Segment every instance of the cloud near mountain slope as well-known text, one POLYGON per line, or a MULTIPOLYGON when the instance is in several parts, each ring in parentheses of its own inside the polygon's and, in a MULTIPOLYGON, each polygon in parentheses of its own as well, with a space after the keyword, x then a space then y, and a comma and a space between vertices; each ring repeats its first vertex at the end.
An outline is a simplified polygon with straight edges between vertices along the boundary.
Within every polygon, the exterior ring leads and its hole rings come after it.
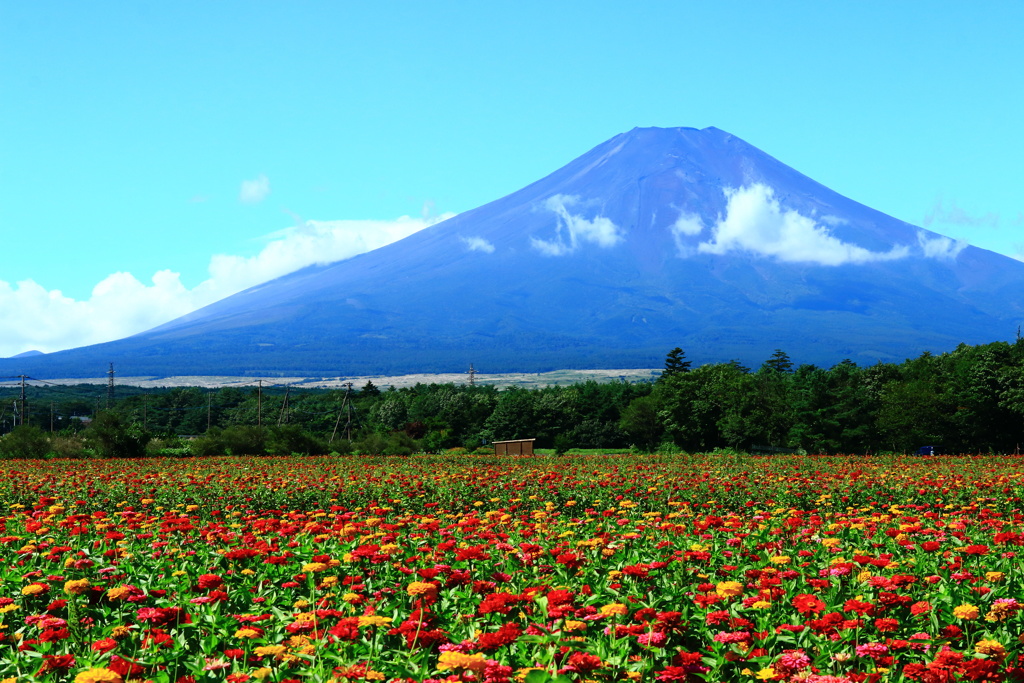
POLYGON ((781 207, 771 187, 758 183, 741 188, 724 190, 728 201, 725 217, 717 221, 711 229, 711 240, 699 243, 698 250, 703 253, 722 255, 734 250, 772 257, 785 262, 803 262, 829 266, 901 259, 910 253, 909 247, 895 244, 888 252, 874 252, 859 246, 845 242, 832 235, 827 224, 837 219, 826 217, 819 222, 812 218, 781 207))
POLYGON ((207 279, 190 289, 181 281, 180 274, 169 269, 157 271, 147 284, 128 271, 109 274, 94 286, 88 299, 77 300, 29 279, 13 284, 0 280, 0 317, 4 322, 0 332, 0 358, 31 350, 49 352, 119 339, 149 329, 243 290, 310 265, 336 262, 389 244, 452 216, 446 214, 432 218, 413 218, 406 216, 393 220, 308 220, 265 237, 265 246, 251 257, 217 254, 210 259, 207 279))

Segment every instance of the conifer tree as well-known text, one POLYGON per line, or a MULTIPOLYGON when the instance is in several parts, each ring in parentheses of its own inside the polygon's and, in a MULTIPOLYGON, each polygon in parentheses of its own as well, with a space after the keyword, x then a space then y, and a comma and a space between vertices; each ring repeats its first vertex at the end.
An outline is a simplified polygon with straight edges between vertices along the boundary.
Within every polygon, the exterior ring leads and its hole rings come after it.
POLYGON ((661 377, 667 377, 679 373, 689 372, 691 364, 691 362, 685 359, 685 353, 679 346, 668 352, 666 357, 665 364, 661 377))

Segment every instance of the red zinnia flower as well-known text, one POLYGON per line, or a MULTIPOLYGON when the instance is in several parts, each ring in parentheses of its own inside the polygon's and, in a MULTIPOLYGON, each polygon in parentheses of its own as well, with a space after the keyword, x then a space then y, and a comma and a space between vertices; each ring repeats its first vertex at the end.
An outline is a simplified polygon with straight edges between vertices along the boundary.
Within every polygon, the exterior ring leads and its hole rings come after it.
POLYGON ((588 653, 576 651, 571 654, 568 659, 568 668, 581 674, 587 674, 605 665, 598 656, 588 653))
POLYGON ((206 590, 218 588, 224 584, 223 580, 219 575, 209 574, 202 574, 198 580, 198 585, 200 589, 206 590))
POLYGON ((816 596, 809 594, 799 594, 793 598, 792 603, 799 613, 804 614, 809 612, 818 613, 825 609, 826 605, 821 599, 816 596))
POLYGON ((92 643, 91 649, 95 651, 105 653, 117 647, 117 641, 112 638, 105 638, 92 643))

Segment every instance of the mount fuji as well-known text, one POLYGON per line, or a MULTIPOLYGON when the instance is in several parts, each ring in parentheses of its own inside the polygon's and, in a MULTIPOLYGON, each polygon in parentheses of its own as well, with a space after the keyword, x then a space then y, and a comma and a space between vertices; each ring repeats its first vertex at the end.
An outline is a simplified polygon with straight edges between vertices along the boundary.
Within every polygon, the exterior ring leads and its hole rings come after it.
POLYGON ((738 138, 717 128, 638 128, 609 139, 548 176, 516 192, 363 255, 327 265, 309 267, 242 292, 143 333, 117 341, 26 358, 0 360, 0 374, 30 374, 38 378, 100 376, 113 361, 120 375, 260 375, 343 376, 465 371, 472 362, 479 372, 538 372, 550 369, 660 368, 669 349, 680 345, 695 363, 735 360, 756 367, 778 347, 796 362, 829 366, 847 357, 863 365, 949 350, 961 342, 975 344, 1010 338, 1024 320, 1024 263, 905 223, 837 194, 738 138))

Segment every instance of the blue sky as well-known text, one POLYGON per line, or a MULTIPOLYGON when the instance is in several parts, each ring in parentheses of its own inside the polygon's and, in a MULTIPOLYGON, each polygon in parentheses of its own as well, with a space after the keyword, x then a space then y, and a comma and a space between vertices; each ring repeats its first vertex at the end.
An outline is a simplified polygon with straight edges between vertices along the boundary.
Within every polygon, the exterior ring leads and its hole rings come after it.
POLYGON ((907 221, 1006 255, 1024 256, 1024 172, 1023 3, 567 2, 181 2, 8 2, 0 5, 0 251, 0 355, 77 346, 132 334, 242 288, 322 258, 340 258, 384 244, 450 214, 472 209, 538 179, 608 138, 636 126, 714 126, 727 130, 846 196, 907 221))

